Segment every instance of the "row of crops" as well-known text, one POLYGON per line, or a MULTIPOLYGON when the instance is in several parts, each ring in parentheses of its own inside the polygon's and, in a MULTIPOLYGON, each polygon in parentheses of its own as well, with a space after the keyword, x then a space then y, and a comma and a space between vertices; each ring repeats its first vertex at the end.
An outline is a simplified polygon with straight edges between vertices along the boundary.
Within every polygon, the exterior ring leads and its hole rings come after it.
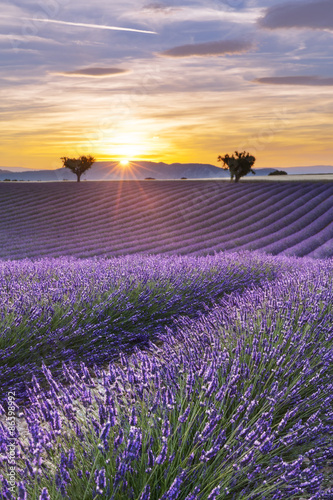
POLYGON ((225 181, 127 181, 115 182, 20 184, 0 184, 0 258, 7 259, 71 256, 83 258, 97 255, 106 257, 138 253, 203 255, 217 251, 252 250, 261 250, 269 253, 324 258, 333 256, 333 185, 329 182, 253 182, 236 185, 225 181))
POLYGON ((58 500, 62 499, 173 500, 333 499, 333 485, 329 478, 333 457, 333 313, 332 260, 299 259, 280 256, 273 257, 246 251, 201 257, 129 256, 111 259, 43 259, 0 262, 2 324, 0 342, 2 405, 0 419, 0 499, 58 500), (7 420, 9 391, 16 396, 16 425, 14 434, 7 420), (15 483, 14 488, 7 457, 14 438, 15 445, 15 483))

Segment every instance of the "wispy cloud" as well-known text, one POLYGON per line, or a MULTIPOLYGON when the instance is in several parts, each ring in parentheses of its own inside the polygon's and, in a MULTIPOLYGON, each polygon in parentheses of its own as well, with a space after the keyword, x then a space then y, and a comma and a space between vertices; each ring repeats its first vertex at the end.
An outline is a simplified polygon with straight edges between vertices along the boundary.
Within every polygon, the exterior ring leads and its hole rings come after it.
POLYGON ((121 31, 141 33, 150 34, 158 34, 154 31, 143 30, 130 28, 110 26, 103 25, 91 24, 75 22, 61 21, 61 20, 34 18, 21 18, 24 20, 37 22, 52 23, 63 25, 90 28, 95 29, 108 30, 121 31))
POLYGON ((148 4, 139 9, 132 9, 122 16, 124 20, 127 19, 134 23, 141 19, 145 22, 153 23, 153 27, 158 23, 165 25, 176 23, 189 22, 218 22, 222 21, 228 23, 242 24, 249 26, 256 23, 258 19, 264 12, 264 8, 251 8, 239 10, 232 9, 228 10, 222 2, 216 0, 216 2, 212 1, 207 3, 199 2, 194 5, 185 4, 178 6, 168 6, 157 2, 148 4))
POLYGON ((260 26, 271 29, 282 28, 301 28, 324 29, 333 30, 333 4, 332 0, 318 0, 320 1, 302 2, 290 2, 274 6, 268 9, 263 17, 259 21, 260 26))
POLYGON ((144 5, 142 10, 145 11, 152 12, 160 14, 167 15, 171 13, 177 12, 183 9, 180 7, 168 6, 162 3, 158 2, 153 2, 148 4, 144 5))
POLYGON ((258 78, 253 81, 256 83, 266 84, 287 85, 294 85, 317 86, 333 86, 333 77, 323 77, 312 75, 314 76, 292 76, 272 77, 268 77, 258 78))
POLYGON ((184 45, 175 47, 161 53, 159 54, 167 57, 180 57, 203 56, 214 56, 243 53, 251 50, 254 46, 252 42, 235 39, 233 40, 223 40, 211 42, 192 44, 184 45))
POLYGON ((107 68, 95 67, 86 68, 76 69, 76 70, 57 73, 58 74, 66 76, 71 76, 76 77, 74 76, 83 77, 81 76, 90 77, 103 77, 129 73, 129 70, 118 68, 107 68))

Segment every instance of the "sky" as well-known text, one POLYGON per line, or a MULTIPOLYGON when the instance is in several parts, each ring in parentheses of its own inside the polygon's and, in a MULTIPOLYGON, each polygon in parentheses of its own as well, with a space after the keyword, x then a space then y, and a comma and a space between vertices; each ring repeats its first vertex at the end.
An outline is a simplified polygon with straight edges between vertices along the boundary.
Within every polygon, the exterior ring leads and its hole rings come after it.
POLYGON ((98 161, 139 159, 152 161, 210 163, 218 166, 217 155, 246 150, 256 157, 256 167, 286 168, 301 165, 333 165, 332 137, 333 133, 333 0, 301 0, 284 2, 273 0, 165 0, 161 1, 139 0, 0 0, 0 111, 1 115, 0 168, 17 167, 36 169, 54 169, 62 166, 61 158, 92 154, 98 161))

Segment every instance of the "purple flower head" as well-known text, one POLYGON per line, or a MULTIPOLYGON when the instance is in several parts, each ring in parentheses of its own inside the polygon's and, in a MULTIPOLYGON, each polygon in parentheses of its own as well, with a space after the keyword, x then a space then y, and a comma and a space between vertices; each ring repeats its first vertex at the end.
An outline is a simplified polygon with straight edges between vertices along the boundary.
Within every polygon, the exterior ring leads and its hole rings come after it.
POLYGON ((68 454, 67 468, 68 467, 70 469, 74 469, 74 462, 75 458, 76 458, 74 449, 72 448, 71 448, 68 454))
POLYGON ((219 486, 215 488, 211 491, 211 492, 207 498, 207 500, 215 500, 217 499, 219 494, 220 494, 220 490, 221 491, 219 486))
POLYGON ((130 428, 125 455, 126 459, 130 460, 131 461, 137 458, 138 458, 142 443, 142 430, 134 426, 130 428))
POLYGON ((273 446, 273 444, 270 438, 266 438, 264 442, 263 442, 259 448, 260 452, 264 454, 268 453, 272 448, 273 446))
POLYGON ((130 423, 131 426, 136 426, 137 424, 137 418, 135 406, 133 406, 132 409, 130 423))
POLYGON ((27 500, 27 493, 24 485, 21 481, 18 486, 18 500, 27 500))
POLYGON ((104 425, 104 424, 107 419, 107 410, 104 404, 99 404, 99 415, 100 425, 104 425))
POLYGON ((120 427, 119 432, 119 433, 114 442, 114 448, 116 451, 121 444, 123 442, 124 436, 123 430, 120 427))
POLYGON ((151 468, 153 467, 154 463, 154 458, 153 453, 150 447, 148 450, 148 467, 151 468))
POLYGON ((150 486, 149 484, 147 485, 146 486, 144 490, 139 498, 139 500, 150 500, 150 486))
POLYGON ((191 405, 189 404, 182 415, 180 416, 179 416, 178 420, 179 422, 184 423, 187 419, 190 413, 191 405))
POLYGON ((163 442, 162 448, 158 456, 156 457, 155 462, 156 463, 160 465, 165 461, 167 456, 168 444, 166 438, 162 438, 163 442))
POLYGON ((161 498, 161 500, 175 500, 179 497, 180 489, 184 479, 185 473, 183 470, 175 479, 171 485, 169 489, 161 498))
POLYGON ((206 452, 207 451, 203 450, 200 457, 200 461, 206 462, 215 457, 220 449, 220 445, 216 445, 212 447, 206 452))
POLYGON ((198 496, 200 492, 200 486, 197 486, 193 491, 192 493, 186 496, 185 500, 199 500, 199 496, 198 496))
POLYGON ((109 423, 108 421, 104 426, 100 435, 100 439, 104 441, 106 441, 108 437, 110 431, 111 425, 110 421, 109 423))
POLYGON ((98 471, 95 472, 95 480, 97 487, 97 493, 99 494, 103 494, 103 490, 106 488, 106 484, 105 469, 103 468, 98 471))
POLYGON ((243 467, 251 462, 254 456, 254 449, 252 449, 241 458, 240 463, 243 467))
POLYGON ((169 437, 171 432, 170 429, 170 423, 168 418, 166 415, 166 419, 165 417, 162 428, 162 437, 167 438, 169 437))
POLYGON ((42 492, 39 498, 39 500, 51 500, 50 496, 49 495, 48 490, 47 488, 43 488, 42 492))

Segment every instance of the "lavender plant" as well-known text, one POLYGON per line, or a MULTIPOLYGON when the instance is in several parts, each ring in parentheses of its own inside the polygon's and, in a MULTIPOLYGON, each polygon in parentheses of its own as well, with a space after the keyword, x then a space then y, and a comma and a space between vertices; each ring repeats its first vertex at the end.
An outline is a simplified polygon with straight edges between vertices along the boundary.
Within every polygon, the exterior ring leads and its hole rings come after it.
POLYGON ((170 258, 133 256, 107 260, 103 259, 77 260, 67 258, 35 261, 5 262, 0 263, 1 308, 0 373, 3 381, 0 393, 3 399, 9 388, 17 390, 17 397, 24 397, 25 383, 31 373, 41 382, 40 374, 42 362, 51 368, 61 378, 61 362, 70 362, 77 367, 83 360, 89 368, 116 359, 120 351, 130 351, 133 345, 143 345, 152 339, 156 339, 170 320, 183 314, 191 317, 226 293, 244 288, 252 283, 260 283, 277 275, 281 266, 274 258, 259 258, 248 253, 243 258, 244 263, 238 264, 236 256, 218 255, 205 258, 174 257, 170 258))
MULTIPOLYGON (((274 258, 236 254, 203 259, 161 260, 162 272, 154 277, 165 294, 163 278, 189 264, 180 280, 198 291, 197 302, 210 282, 221 291, 214 279, 216 270, 223 268, 222 263, 234 264, 235 287, 226 293, 202 296, 207 307, 193 309, 193 295, 184 295, 179 314, 168 314, 156 337, 152 336, 143 349, 135 347, 128 354, 119 346, 119 360, 90 371, 86 363, 75 364, 68 358, 62 369, 62 379, 52 373, 52 366, 43 365, 44 387, 35 376, 27 389, 29 401, 22 417, 28 428, 24 436, 17 431, 17 460, 19 476, 16 493, 11 493, 7 471, 6 449, 11 435, 5 424, 0 427, 0 443, 1 499, 21 498, 42 499, 122 499, 181 500, 318 498, 329 499, 333 497, 333 489, 324 472, 333 459, 333 407, 332 374, 333 359, 332 260, 274 258), (205 283, 203 269, 211 271, 205 283), (246 288, 244 276, 251 276, 246 288)), ((112 262, 114 275, 119 276, 118 287, 124 279, 137 284, 129 269, 112 262)), ((90 275, 86 263, 70 261, 74 267, 83 265, 89 278, 82 283, 93 281, 99 263, 95 262, 90 275)), ((31 265, 51 271, 42 261, 16 268, 31 277, 31 265)), ((67 282, 59 267, 54 275, 67 282)), ((141 258, 137 271, 144 269, 145 258, 141 258)), ((91 290, 83 288, 87 301, 91 290)), ((99 286, 111 284, 106 277, 99 286)))

